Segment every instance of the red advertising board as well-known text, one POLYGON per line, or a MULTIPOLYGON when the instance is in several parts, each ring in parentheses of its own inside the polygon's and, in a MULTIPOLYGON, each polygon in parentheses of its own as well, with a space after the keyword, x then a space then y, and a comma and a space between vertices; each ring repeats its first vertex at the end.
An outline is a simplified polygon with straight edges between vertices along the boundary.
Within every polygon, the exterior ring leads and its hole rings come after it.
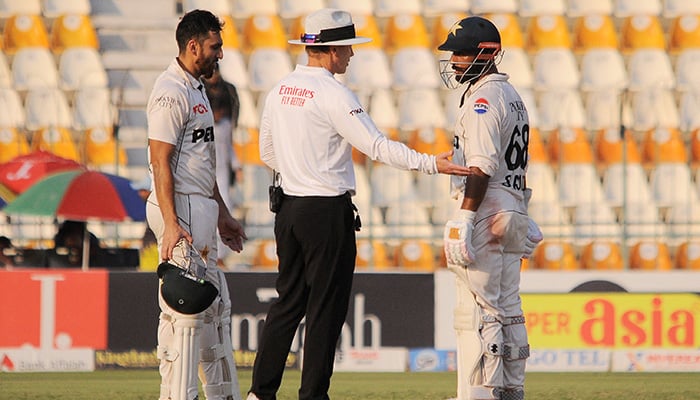
POLYGON ((108 272, 103 270, 95 270, 88 272, 72 270, 28 270, 0 271, 0 348, 30 347, 44 349, 57 349, 64 350, 75 348, 105 349, 107 345, 107 326, 108 272))

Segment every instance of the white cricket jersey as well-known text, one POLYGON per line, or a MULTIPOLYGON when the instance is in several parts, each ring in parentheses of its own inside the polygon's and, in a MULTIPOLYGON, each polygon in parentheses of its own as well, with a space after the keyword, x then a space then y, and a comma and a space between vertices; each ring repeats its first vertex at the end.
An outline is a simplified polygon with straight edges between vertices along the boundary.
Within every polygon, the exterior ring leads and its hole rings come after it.
POLYGON ((430 174, 438 173, 434 156, 416 152, 399 142, 392 141, 380 132, 353 92, 338 81, 325 68, 297 65, 294 71, 279 82, 267 95, 261 121, 260 134, 260 154, 263 161, 282 175, 281 184, 286 194, 297 196, 337 196, 346 192, 355 193, 355 179, 351 151, 352 146, 373 159, 404 170, 416 170, 430 174))
MULTIPOLYGON (((488 75, 472 85, 465 95, 458 116, 455 132, 454 148, 455 162, 477 167, 490 176, 488 189, 482 205, 499 209, 511 209, 512 199, 522 200, 525 187, 525 179, 528 157, 529 123, 528 113, 520 96, 508 80, 508 74, 497 73, 488 75)), ((456 197, 464 191, 464 177, 452 176, 452 194, 456 197)))
POLYGON ((170 162, 174 180, 174 192, 182 194, 199 194, 206 197, 212 197, 216 177, 215 172, 216 167, 213 114, 203 86, 200 80, 192 76, 180 67, 176 59, 169 66, 156 80, 147 105, 148 133, 149 139, 165 142, 176 146, 170 162))

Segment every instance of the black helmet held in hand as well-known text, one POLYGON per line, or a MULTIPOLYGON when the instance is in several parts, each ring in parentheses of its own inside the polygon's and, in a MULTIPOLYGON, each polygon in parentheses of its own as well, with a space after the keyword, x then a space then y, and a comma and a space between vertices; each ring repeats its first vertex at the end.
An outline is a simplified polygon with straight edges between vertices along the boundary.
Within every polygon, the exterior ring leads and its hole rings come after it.
POLYGON ((218 291, 213 284, 188 273, 188 272, 166 261, 160 264, 157 269, 158 277, 163 281, 160 288, 162 297, 169 306, 176 311, 183 314, 197 314, 206 310, 213 302, 218 294, 218 291))

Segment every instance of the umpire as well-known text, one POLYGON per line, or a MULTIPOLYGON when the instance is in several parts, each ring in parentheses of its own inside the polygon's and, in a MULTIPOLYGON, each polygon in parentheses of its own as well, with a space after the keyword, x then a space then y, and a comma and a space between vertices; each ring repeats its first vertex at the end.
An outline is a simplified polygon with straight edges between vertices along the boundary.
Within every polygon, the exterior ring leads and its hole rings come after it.
POLYGON ((451 151, 435 156, 416 152, 399 142, 391 141, 379 131, 354 94, 333 76, 344 73, 353 54, 352 45, 368 42, 369 38, 357 37, 350 14, 341 10, 323 9, 308 15, 305 20, 305 33, 297 40, 289 40, 291 44, 306 46, 308 65, 297 65, 294 71, 279 82, 267 95, 261 121, 260 147, 261 159, 271 168, 279 172, 284 193, 281 206, 276 216, 274 228, 279 262, 276 286, 279 296, 270 307, 262 332, 262 336, 254 365, 252 384, 248 399, 273 400, 280 385, 291 343, 301 319, 306 317, 303 345, 304 352, 299 400, 327 400, 336 346, 347 311, 352 283, 356 253, 355 233, 357 227, 351 196, 355 194, 355 180, 351 151, 353 146, 371 158, 405 170, 414 170, 429 174, 442 173, 465 175, 470 171, 449 161, 451 151))

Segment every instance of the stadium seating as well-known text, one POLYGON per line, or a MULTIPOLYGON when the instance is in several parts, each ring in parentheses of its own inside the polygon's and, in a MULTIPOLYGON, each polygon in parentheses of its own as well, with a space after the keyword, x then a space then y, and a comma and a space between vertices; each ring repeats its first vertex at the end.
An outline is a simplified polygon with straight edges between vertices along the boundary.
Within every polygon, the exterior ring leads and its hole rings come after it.
MULTIPOLYGON (((352 47, 355 53, 346 74, 335 76, 353 90, 383 133, 420 151, 436 154, 448 148, 463 91, 446 91, 439 80, 437 60, 450 56, 436 50, 455 22, 467 15, 484 15, 500 28, 504 52, 498 70, 507 73, 526 103, 531 118, 528 184, 534 191, 529 210, 548 237, 570 245, 573 267, 609 268, 604 264, 584 263, 586 242, 618 237, 629 249, 640 240, 665 241, 676 267, 689 246, 680 247, 700 231, 700 203, 696 176, 700 155, 700 2, 680 0, 413 0, 409 1, 333 0, 151 0, 90 1, 85 0, 0 0, 2 35, 0 58, 0 104, 7 112, 0 114, 0 160, 29 151, 29 138, 33 146, 75 148, 79 160, 106 170, 119 163, 119 173, 139 177, 147 170, 145 105, 154 81, 176 52, 172 29, 183 12, 196 8, 212 9, 224 22, 224 59, 219 62, 223 76, 238 87, 242 110, 234 141, 246 175, 236 191, 241 197, 241 215, 250 225, 253 237, 271 237, 271 215, 267 209, 268 170, 259 160, 257 133, 265 92, 297 62, 306 62, 302 46, 287 46, 287 39, 300 35, 305 14, 323 5, 351 11, 358 35, 372 37, 372 42, 352 47), (112 151, 111 125, 117 120, 119 116, 118 145, 129 157, 112 151)), ((360 206, 364 226, 358 237, 382 236, 390 241, 413 236, 439 237, 457 202, 449 197, 449 179, 396 170, 391 184, 382 184, 388 175, 355 150, 358 192, 353 201, 360 206), (380 198, 398 181, 405 186, 390 196, 411 198, 394 204, 380 198)), ((529 269, 554 268, 533 257, 529 269)), ((398 249, 397 242, 385 251, 398 249)))
POLYGON ((437 261, 435 252, 430 242, 426 240, 405 239, 401 241, 396 248, 394 257, 398 267, 414 271, 433 272, 436 266, 437 261))
POLYGON ((673 269, 673 264, 669 250, 668 245, 662 242, 643 240, 645 241, 640 241, 633 245, 630 251, 630 257, 629 268, 635 270, 668 270, 673 269))
POLYGON ((530 263, 534 269, 549 270, 562 270, 567 271, 579 269, 576 253, 573 244, 569 242, 556 241, 550 240, 545 240, 537 246, 534 252, 530 263))
POLYGON ((360 270, 387 270, 395 267, 395 264, 385 242, 379 240, 357 239, 357 245, 356 268, 360 270))
POLYGON ((677 247, 675 255, 675 264, 678 269, 691 270, 700 270, 700 244, 696 241, 685 241, 677 247))
POLYGON ((621 270, 625 267, 621 249, 619 243, 608 241, 593 241, 582 247, 580 258, 581 268, 585 270, 621 270))

